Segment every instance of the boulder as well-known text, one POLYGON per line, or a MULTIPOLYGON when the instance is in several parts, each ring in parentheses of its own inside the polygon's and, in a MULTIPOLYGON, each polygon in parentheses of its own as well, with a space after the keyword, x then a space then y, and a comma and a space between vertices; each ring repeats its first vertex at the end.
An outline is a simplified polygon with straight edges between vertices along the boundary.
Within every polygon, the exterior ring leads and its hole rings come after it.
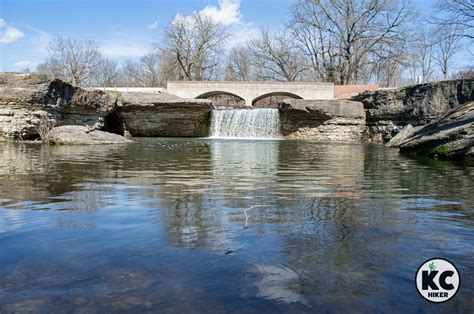
POLYGON ((311 100, 287 99, 280 102, 279 106, 280 116, 281 132, 284 137, 290 139, 300 139, 330 141, 361 142, 363 140, 366 129, 365 125, 366 115, 364 109, 363 104, 359 102, 344 100, 311 100))
POLYGON ((386 144, 387 147, 399 147, 402 142, 407 138, 414 134, 419 127, 414 128, 411 124, 409 124, 406 126, 398 133, 393 137, 386 144))
POLYGON ((366 92, 353 97, 352 100, 358 101, 362 102, 367 113, 368 141, 380 143, 388 141, 407 125, 418 126, 433 122, 447 112, 467 102, 474 100, 474 79, 461 79, 459 80, 444 81, 415 85, 397 89, 391 89, 366 92))
POLYGON ((115 111, 116 97, 101 91, 88 91, 59 80, 51 80, 46 75, 36 74, 0 73, 0 136, 13 139, 32 139, 38 137, 38 128, 44 125, 84 125, 100 129, 107 129, 107 117, 115 111))
POLYGON ((185 99, 163 92, 146 93, 134 92, 127 92, 121 94, 120 100, 118 106, 118 115, 122 120, 126 128, 132 136, 171 137, 202 137, 209 136, 210 128, 210 116, 213 106, 211 101, 202 99, 185 99))
POLYGON ((46 138, 50 143, 55 144, 73 145, 78 144, 85 144, 89 145, 96 144, 119 144, 130 143, 131 141, 123 136, 98 130, 96 130, 83 126, 62 126, 58 127, 55 127, 48 133, 46 138))
POLYGON ((423 127, 416 131, 410 136, 403 141, 400 145, 401 152, 418 153, 447 158, 466 157, 470 158, 474 157, 474 102, 470 102, 455 109, 449 112, 438 120, 423 127))

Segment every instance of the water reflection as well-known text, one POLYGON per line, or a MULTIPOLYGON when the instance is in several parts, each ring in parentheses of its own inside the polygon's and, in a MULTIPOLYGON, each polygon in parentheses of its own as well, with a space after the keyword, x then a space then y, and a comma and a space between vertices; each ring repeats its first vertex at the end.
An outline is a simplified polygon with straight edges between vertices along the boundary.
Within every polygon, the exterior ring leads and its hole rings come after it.
POLYGON ((298 274, 293 270, 287 267, 272 265, 260 265, 256 265, 256 272, 261 279, 255 281, 259 291, 258 296, 261 297, 287 303, 301 303, 308 306, 308 304, 302 295, 294 291, 302 288, 296 286, 299 278, 298 274))
POLYGON ((365 311, 376 308, 381 311, 390 311, 395 304, 400 311, 420 311, 436 309, 418 297, 411 280, 419 264, 429 257, 440 256, 453 260, 463 276, 463 287, 453 301, 435 308, 447 311, 468 311, 474 307, 469 291, 474 289, 474 213, 473 182, 474 170, 472 166, 400 157, 396 151, 377 146, 351 145, 289 141, 245 141, 165 139, 137 139, 134 144, 114 146, 47 146, 0 144, 0 305, 0 310, 11 311, 99 310, 112 311, 160 310, 165 311, 241 311, 246 312, 365 311))

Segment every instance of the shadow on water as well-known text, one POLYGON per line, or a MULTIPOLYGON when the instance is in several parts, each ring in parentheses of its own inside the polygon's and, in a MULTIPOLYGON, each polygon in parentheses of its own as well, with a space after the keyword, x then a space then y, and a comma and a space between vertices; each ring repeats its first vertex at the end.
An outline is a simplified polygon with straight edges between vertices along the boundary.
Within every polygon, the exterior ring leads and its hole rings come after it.
POLYGON ((174 311, 312 312, 316 310, 336 312, 365 312, 369 310, 423 312, 427 311, 466 312, 474 308, 471 292, 474 288, 474 205, 473 188, 474 168, 463 164, 439 163, 399 156, 397 151, 380 146, 288 141, 252 141, 165 139, 137 139, 134 144, 111 146, 43 146, 0 143, 0 248, 0 309, 7 311, 50 311, 79 309, 83 311, 126 311, 147 310, 174 311), (428 304, 417 295, 413 281, 415 271, 423 261, 436 256, 448 258, 456 264, 462 276, 462 287, 456 298, 442 305, 428 304))

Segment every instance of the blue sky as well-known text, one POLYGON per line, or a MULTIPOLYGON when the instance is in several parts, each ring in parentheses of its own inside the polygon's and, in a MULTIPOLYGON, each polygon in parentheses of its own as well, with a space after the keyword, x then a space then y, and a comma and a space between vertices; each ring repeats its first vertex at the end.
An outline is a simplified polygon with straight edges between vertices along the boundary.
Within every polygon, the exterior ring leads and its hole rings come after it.
MULTIPOLYGON (((36 65, 46 59, 48 42, 55 36, 73 37, 89 39, 96 41, 104 55, 120 62, 128 58, 135 59, 148 52, 153 48, 153 44, 161 41, 163 28, 179 13, 188 14, 194 11, 206 10, 218 16, 224 22, 229 24, 234 35, 231 44, 235 44, 257 35, 260 27, 279 28, 287 19, 290 5, 296 0, 223 0, 27 0, 0 0, 0 25, 2 34, 0 40, 0 71, 18 71, 28 67, 34 69, 36 65)), ((435 0, 413 1, 419 9, 433 8, 435 0)), ((461 62, 466 58, 461 57, 461 62)))

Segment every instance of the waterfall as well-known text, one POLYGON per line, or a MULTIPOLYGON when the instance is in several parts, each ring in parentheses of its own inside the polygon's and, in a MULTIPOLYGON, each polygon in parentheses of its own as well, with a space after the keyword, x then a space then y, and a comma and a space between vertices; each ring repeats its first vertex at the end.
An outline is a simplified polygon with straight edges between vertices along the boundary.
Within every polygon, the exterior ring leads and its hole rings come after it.
POLYGON ((227 109, 223 110, 212 110, 211 129, 211 137, 224 138, 252 138, 271 139, 280 137, 279 128, 279 113, 278 109, 227 109))

